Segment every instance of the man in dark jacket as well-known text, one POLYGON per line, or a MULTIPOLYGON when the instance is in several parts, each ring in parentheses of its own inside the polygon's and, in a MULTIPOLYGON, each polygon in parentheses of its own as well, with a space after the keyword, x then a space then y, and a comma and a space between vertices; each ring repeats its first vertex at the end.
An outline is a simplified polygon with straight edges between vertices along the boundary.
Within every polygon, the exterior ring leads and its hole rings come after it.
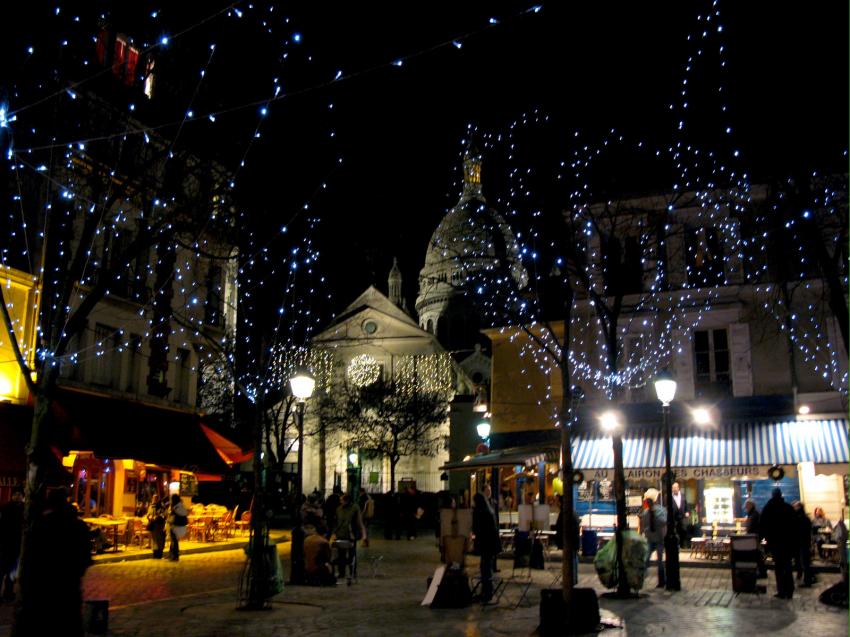
POLYGON ((789 599, 793 598, 794 583, 791 565, 792 557, 797 549, 796 534, 796 518, 794 510, 791 505, 784 501, 781 490, 775 487, 771 498, 763 508, 760 519, 760 537, 766 539, 768 548, 774 560, 777 591, 776 598, 789 599))
POLYGON ((805 511, 802 502, 796 500, 792 505, 795 512, 796 523, 795 527, 797 550, 795 556, 797 575, 798 580, 803 579, 802 587, 809 587, 816 581, 811 566, 812 523, 805 511))
POLYGON ((749 499, 745 502, 746 522, 745 530, 747 534, 752 534, 759 535, 760 523, 760 514, 756 507, 755 501, 749 499))
POLYGON ((501 549, 501 545, 496 514, 492 506, 491 493, 491 488, 489 484, 485 484, 483 491, 475 494, 473 504, 473 519, 474 549, 480 556, 480 565, 481 587, 480 601, 485 603, 491 599, 493 595, 492 575, 496 559, 501 549))

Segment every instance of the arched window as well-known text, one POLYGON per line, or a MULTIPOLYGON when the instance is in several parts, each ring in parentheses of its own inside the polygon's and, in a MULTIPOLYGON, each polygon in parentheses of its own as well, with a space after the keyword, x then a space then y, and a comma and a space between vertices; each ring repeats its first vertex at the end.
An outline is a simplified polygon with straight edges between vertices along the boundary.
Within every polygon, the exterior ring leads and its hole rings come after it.
POLYGON ((434 334, 434 327, 432 319, 428 319, 427 324, 426 330, 430 333, 434 334))

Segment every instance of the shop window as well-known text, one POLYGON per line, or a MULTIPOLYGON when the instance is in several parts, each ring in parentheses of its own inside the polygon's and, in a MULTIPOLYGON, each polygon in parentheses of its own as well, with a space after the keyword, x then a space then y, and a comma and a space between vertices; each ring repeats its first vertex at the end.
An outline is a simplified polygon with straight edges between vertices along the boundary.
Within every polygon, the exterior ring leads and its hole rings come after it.
POLYGON ((153 97, 155 88, 155 72, 154 74, 155 61, 152 57, 148 57, 145 67, 144 84, 144 93, 149 100, 153 97))
POLYGON ((686 254, 687 276, 688 285, 692 287, 708 287, 716 285, 722 285, 724 281, 723 253, 719 230, 713 227, 700 227, 702 228, 689 229, 686 234, 686 254))
POLYGON ((694 330, 695 382, 696 396, 703 398, 721 397, 731 395, 730 356, 727 329, 694 330))

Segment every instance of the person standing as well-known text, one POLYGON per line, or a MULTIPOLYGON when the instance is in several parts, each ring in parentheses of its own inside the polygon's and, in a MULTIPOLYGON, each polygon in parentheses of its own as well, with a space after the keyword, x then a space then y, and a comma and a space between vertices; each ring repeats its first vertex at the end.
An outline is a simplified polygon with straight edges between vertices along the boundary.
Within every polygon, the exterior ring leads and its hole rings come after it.
POLYGON ((775 596, 781 599, 792 599, 794 590, 794 582, 791 565, 792 557, 796 549, 796 517, 793 507, 783 499, 781 489, 777 487, 773 489, 772 496, 762 509, 760 521, 760 536, 767 541, 767 547, 773 557, 774 562, 777 592, 775 596))
POLYGON ((12 601, 15 597, 13 575, 17 570, 20 553, 23 528, 23 503, 24 497, 23 490, 19 487, 15 487, 12 492, 10 501, 0 508, 0 592, 4 601, 12 601))
POLYGON ((165 524, 166 512, 165 507, 159 495, 154 495, 148 508, 147 513, 147 528, 150 534, 152 551, 154 559, 162 559, 165 545, 165 524))
POLYGON ((336 513, 336 524, 333 534, 338 542, 338 570, 340 579, 346 576, 346 566, 348 566, 348 575, 347 582, 349 586, 353 579, 356 575, 355 571, 356 555, 356 544, 358 540, 368 541, 360 510, 353 502, 350 494, 343 494, 340 499, 341 503, 336 513))
POLYGON ((684 495, 681 491, 679 483, 675 482, 671 485, 674 514, 674 520, 679 540, 680 547, 684 548, 687 540, 689 539, 690 519, 690 510, 684 495))
POLYGON ((414 540, 417 536, 417 521, 421 514, 419 510, 419 499, 418 492, 412 484, 408 485, 401 499, 401 510, 404 528, 408 540, 414 540))
POLYGON ((323 505, 324 518, 326 522, 328 530, 328 538, 333 531, 336 525, 336 516, 337 510, 340 505, 342 489, 339 485, 334 485, 331 495, 326 499, 323 505))
POLYGON ((811 521, 805 511, 804 506, 801 501, 795 501, 792 506, 795 512, 796 524, 795 528, 797 549, 796 553, 797 573, 797 580, 803 579, 802 587, 810 587, 816 580, 812 571, 811 564, 812 525, 811 521))
POLYGON ((368 494, 364 488, 361 488, 359 492, 359 504, 361 512, 361 515, 367 534, 370 532, 370 526, 371 522, 374 517, 375 507, 375 500, 368 494))
POLYGON ((168 517, 168 531, 170 539, 169 555, 166 559, 170 561, 179 561, 179 539, 185 536, 188 524, 188 513, 179 495, 174 493, 171 497, 171 506, 170 513, 168 517))
POLYGON ((496 560, 501 549, 501 544, 495 510, 492 505, 490 484, 485 484, 481 492, 476 493, 473 500, 473 521, 474 549, 480 556, 481 593, 479 600, 483 603, 489 602, 493 595, 493 573, 496 560))
POLYGON ((745 503, 746 521, 745 530, 747 534, 752 534, 759 535, 760 525, 760 514, 754 501, 748 498, 745 503))
MULTIPOLYGON (((745 502, 746 522, 745 530, 747 534, 752 534, 760 537, 760 514, 753 500, 749 499, 745 502)), ((758 578, 767 578, 767 573, 764 555, 759 543, 757 560, 758 574, 758 578)))
POLYGON ((646 561, 647 570, 653 551, 657 552, 657 567, 658 579, 657 588, 663 588, 666 584, 666 577, 664 563, 664 539, 668 522, 666 510, 649 497, 645 501, 646 506, 641 513, 639 518, 641 531, 645 536, 649 545, 646 561))
POLYGON ((90 535, 87 525, 79 519, 75 510, 68 502, 66 489, 58 488, 49 492, 44 510, 34 521, 25 559, 26 563, 19 583, 22 591, 22 603, 18 610, 18 627, 21 635, 68 635, 75 637, 83 637, 81 580, 88 566, 92 563, 90 535))

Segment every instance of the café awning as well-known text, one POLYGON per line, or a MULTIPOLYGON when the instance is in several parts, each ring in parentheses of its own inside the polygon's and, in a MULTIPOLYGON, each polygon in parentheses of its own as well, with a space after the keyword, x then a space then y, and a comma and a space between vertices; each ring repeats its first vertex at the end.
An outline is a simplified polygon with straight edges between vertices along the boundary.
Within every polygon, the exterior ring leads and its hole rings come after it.
MULTIPOLYGON (((676 467, 691 467, 790 464, 809 462, 820 464, 848 462, 848 419, 824 419, 820 420, 756 421, 725 424, 710 430, 680 429, 671 431, 671 466, 676 467)), ((659 468, 665 465, 663 433, 657 429, 641 429, 623 434, 623 465, 628 468, 659 468)), ((613 468, 613 454, 610 437, 599 432, 582 432, 575 436, 573 442, 573 464, 578 469, 613 468)))
POLYGON ((494 466, 514 466, 519 465, 532 466, 542 462, 559 462, 559 448, 552 446, 533 445, 525 447, 516 447, 468 457, 466 460, 451 461, 442 466, 440 470, 474 470, 494 466))
POLYGON ((58 389, 53 406, 54 425, 60 447, 66 452, 70 450, 89 451, 102 458, 125 458, 194 472, 225 473, 228 468, 202 430, 199 417, 196 413, 143 402, 128 400, 65 387, 58 389))

